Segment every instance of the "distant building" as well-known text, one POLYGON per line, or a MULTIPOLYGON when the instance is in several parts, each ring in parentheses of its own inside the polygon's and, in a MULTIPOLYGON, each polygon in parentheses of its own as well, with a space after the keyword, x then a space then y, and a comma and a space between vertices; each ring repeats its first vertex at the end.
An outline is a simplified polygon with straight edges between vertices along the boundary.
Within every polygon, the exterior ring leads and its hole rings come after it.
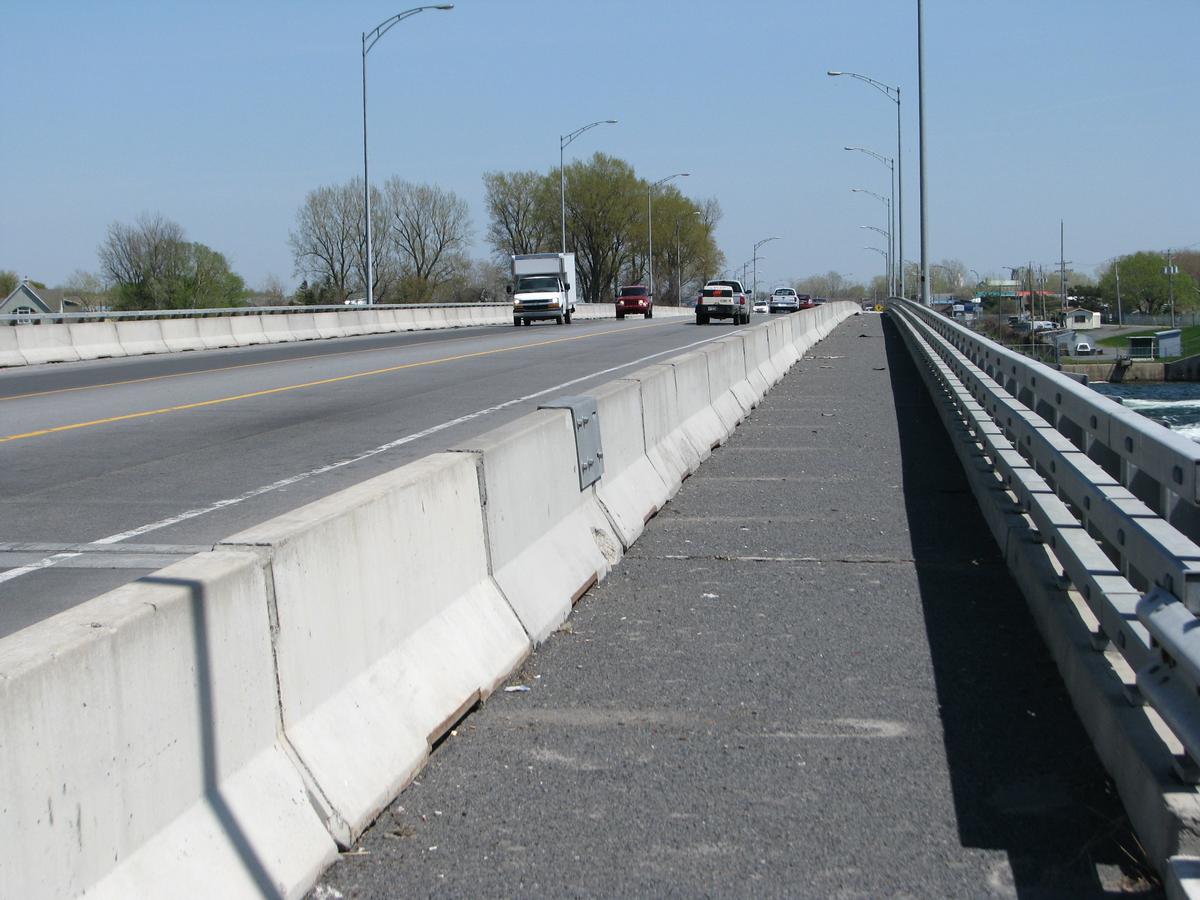
POLYGON ((1101 313, 1085 309, 1070 308, 1063 311, 1062 320, 1064 327, 1079 330, 1087 330, 1101 327, 1101 313))
POLYGON ((0 304, 0 316, 27 315, 42 315, 54 312, 33 287, 26 281, 22 281, 0 304))

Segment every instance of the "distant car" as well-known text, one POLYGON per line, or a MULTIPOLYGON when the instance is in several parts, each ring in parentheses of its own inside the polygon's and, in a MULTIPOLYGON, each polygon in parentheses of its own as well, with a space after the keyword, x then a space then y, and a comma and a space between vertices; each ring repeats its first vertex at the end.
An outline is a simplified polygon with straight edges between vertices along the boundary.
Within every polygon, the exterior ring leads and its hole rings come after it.
POLYGON ((811 296, 807 294, 798 294, 797 296, 799 303, 799 308, 801 310, 814 308, 815 303, 811 296))
POLYGON ((623 286, 619 289, 616 301, 616 319, 623 319, 626 314, 642 314, 646 319, 653 318, 653 301, 646 287, 642 285, 623 286))
POLYGON ((1080 340, 1075 343, 1073 355, 1078 356, 1086 356, 1091 355, 1095 352, 1091 344, 1085 340, 1080 340))
POLYGON ((748 296, 740 281, 733 280, 708 281, 702 290, 696 306, 696 325, 706 325, 711 318, 730 318, 734 325, 750 323, 751 307, 748 296))
POLYGON ((824 304, 828 302, 828 298, 817 297, 813 299, 814 305, 819 305, 824 304))
POLYGON ((1032 322, 1032 330, 1035 332, 1039 332, 1055 330, 1058 326, 1053 321, 1040 320, 1032 322))
POLYGON ((800 307, 799 297, 794 289, 781 287, 774 290, 769 301, 769 313, 785 313, 798 311, 800 307))
POLYGON ((756 299, 753 305, 753 313, 769 313, 769 302, 765 299, 756 299))

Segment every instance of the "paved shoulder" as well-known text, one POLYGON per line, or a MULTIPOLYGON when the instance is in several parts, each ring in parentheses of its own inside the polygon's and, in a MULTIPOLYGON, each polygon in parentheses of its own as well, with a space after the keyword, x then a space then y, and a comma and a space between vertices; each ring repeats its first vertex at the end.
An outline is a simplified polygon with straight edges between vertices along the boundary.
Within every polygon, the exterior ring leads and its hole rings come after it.
POLYGON ((614 573, 582 599, 574 615, 511 682, 522 690, 498 693, 457 727, 418 779, 323 879, 313 896, 696 895, 719 896, 1093 896, 1146 885, 1120 867, 1135 850, 1126 823, 973 502, 934 411, 898 339, 878 316, 851 319, 808 355, 657 517, 614 573))

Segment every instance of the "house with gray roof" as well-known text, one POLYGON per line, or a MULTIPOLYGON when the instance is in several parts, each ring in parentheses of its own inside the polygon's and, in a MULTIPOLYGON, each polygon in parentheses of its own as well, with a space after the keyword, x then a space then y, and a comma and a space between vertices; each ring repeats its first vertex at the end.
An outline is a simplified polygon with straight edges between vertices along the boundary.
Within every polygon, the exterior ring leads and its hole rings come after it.
POLYGON ((0 304, 0 316, 48 314, 54 312, 49 305, 27 281, 22 281, 0 304))

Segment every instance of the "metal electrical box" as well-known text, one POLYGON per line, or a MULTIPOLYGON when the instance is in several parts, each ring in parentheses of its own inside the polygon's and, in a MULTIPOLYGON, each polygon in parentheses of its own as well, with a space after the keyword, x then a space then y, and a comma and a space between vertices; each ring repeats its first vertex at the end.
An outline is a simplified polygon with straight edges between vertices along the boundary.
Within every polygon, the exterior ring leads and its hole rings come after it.
POLYGON ((596 400, 592 397, 584 396, 568 396, 559 398, 540 405, 538 409, 566 409, 571 412, 573 419, 577 457, 577 466, 581 491, 601 478, 604 470, 603 453, 596 400))

